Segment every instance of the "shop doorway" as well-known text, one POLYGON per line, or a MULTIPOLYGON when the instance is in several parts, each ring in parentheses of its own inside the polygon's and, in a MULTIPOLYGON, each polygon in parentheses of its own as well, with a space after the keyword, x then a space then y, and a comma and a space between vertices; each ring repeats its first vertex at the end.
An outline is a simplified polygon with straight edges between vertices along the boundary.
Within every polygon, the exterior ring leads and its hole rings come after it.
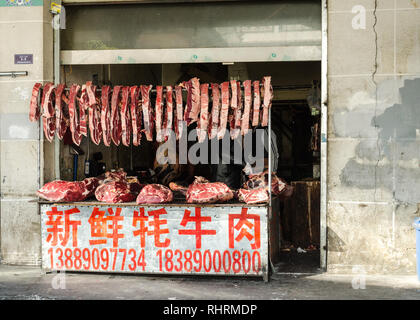
MULTIPOLYGON (((318 60, 305 62, 263 62, 241 63, 202 63, 83 65, 62 66, 61 75, 62 81, 68 84, 92 81, 98 85, 138 85, 142 84, 163 85, 174 85, 194 77, 199 77, 201 82, 220 83, 233 79, 243 81, 249 79, 260 79, 267 75, 271 75, 274 94, 271 117, 271 126, 278 152, 278 159, 273 159, 275 174, 294 187, 294 194, 289 198, 281 200, 273 198, 270 228, 270 252, 271 264, 275 272, 316 272, 320 266, 320 129, 319 91, 321 78, 321 64, 318 60)), ((83 179, 86 175, 85 164, 88 160, 92 169, 103 166, 107 169, 124 168, 131 176, 155 166, 155 146, 144 138, 140 147, 111 146, 95 145, 88 139, 84 139, 80 147, 84 154, 78 157, 78 166, 74 169, 74 155, 69 145, 63 145, 60 149, 60 175, 63 180, 72 180, 76 169, 77 180, 83 179)), ((210 174, 204 166, 197 170, 202 175, 210 174)))

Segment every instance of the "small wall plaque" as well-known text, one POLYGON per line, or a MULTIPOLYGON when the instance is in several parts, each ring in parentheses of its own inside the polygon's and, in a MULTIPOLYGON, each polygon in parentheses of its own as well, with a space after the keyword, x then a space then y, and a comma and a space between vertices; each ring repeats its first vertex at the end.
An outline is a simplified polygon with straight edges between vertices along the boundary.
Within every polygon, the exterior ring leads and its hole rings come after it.
POLYGON ((33 54, 15 54, 14 57, 14 63, 17 64, 33 64, 33 54))

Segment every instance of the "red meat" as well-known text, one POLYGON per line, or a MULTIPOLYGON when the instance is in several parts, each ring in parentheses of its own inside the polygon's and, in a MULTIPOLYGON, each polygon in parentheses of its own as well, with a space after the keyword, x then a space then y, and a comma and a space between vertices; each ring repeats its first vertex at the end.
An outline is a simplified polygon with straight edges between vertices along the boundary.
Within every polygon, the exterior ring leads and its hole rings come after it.
POLYGON ((122 86, 116 86, 113 88, 113 92, 111 102, 111 138, 114 144, 117 146, 119 145, 121 141, 122 131, 120 115, 120 107, 121 99, 120 95, 122 86))
POLYGON ((103 140, 105 146, 110 146, 111 142, 111 133, 110 112, 109 104, 110 100, 110 90, 111 90, 110 86, 103 86, 102 88, 101 99, 101 124, 103 140))
POLYGON ((121 112, 121 118, 122 140, 122 144, 125 146, 129 146, 130 144, 131 130, 131 123, 129 107, 129 93, 130 89, 127 85, 122 88, 122 96, 120 112, 121 112))
POLYGON ((218 129, 218 133, 217 135, 218 139, 222 139, 225 135, 228 118, 229 104, 229 82, 223 82, 221 85, 221 89, 222 105, 220 115, 220 124, 218 129))
POLYGON ((255 127, 259 125, 259 116, 261 99, 260 96, 260 89, 259 85, 260 83, 258 80, 253 82, 254 93, 253 110, 252 126, 255 127))
POLYGON ((199 127, 197 130, 198 142, 203 142, 206 138, 209 119, 208 118, 208 106, 209 102, 208 89, 209 85, 207 83, 201 85, 201 99, 200 103, 201 107, 200 118, 199 127))
POLYGON ((76 84, 74 84, 70 87, 69 102, 69 110, 70 126, 70 130, 72 135, 72 139, 73 141, 76 145, 80 145, 82 139, 82 135, 80 133, 80 126, 77 108, 78 93, 80 92, 80 86, 76 84))
POLYGON ((152 85, 141 85, 140 88, 141 93, 142 97, 142 106, 144 125, 144 129, 146 137, 148 141, 153 141, 154 118, 153 112, 151 106, 150 96, 150 92, 152 88, 152 85))
POLYGON ((109 203, 113 203, 130 202, 135 200, 136 196, 131 191, 130 185, 128 182, 121 180, 112 180, 114 181, 105 182, 98 187, 95 192, 95 196, 98 201, 109 203))
POLYGON ((166 107, 164 117, 163 127, 164 131, 164 140, 166 141, 170 136, 171 130, 172 132, 173 122, 173 91, 172 86, 166 86, 166 107))
POLYGON ((267 203, 269 199, 269 195, 267 190, 264 186, 259 188, 247 190, 248 189, 239 189, 238 193, 239 199, 242 202, 246 202, 244 203, 250 204, 267 203))
POLYGON ((55 100, 55 104, 56 126, 56 132, 58 139, 62 140, 69 125, 68 105, 68 99, 64 92, 65 84, 60 84, 56 86, 55 100))
POLYGON ((162 185, 158 184, 149 184, 142 188, 136 200, 137 205, 138 204, 145 204, 164 203, 171 202, 173 199, 173 195, 172 191, 168 188, 162 185))
POLYGON ((263 79, 263 104, 261 118, 261 125, 264 126, 268 126, 269 110, 271 108, 273 96, 273 91, 271 83, 271 76, 265 76, 263 79))
POLYGON ((163 87, 161 86, 156 86, 156 94, 155 109, 156 121, 155 119, 156 137, 156 141, 159 142, 163 142, 162 121, 163 123, 163 87))
POLYGON ((212 94, 212 105, 211 120, 209 124, 209 139, 214 139, 217 135, 218 127, 219 123, 220 103, 220 94, 219 85, 215 83, 211 84, 212 94))
POLYGON ((33 87, 31 99, 30 104, 29 120, 32 122, 38 121, 40 116, 40 90, 43 84, 39 83, 35 83, 34 87, 33 87))
POLYGON ((251 81, 252 80, 247 80, 243 82, 244 88, 244 108, 241 125, 241 134, 243 135, 247 134, 249 130, 250 118, 252 102, 251 81))
POLYGON ((196 177, 196 179, 189 187, 187 191, 186 196, 187 203, 206 203, 225 202, 231 200, 233 197, 233 193, 231 189, 225 184, 220 182, 216 182, 212 183, 201 177, 196 177))
POLYGON ((99 104, 99 97, 96 97, 96 86, 90 85, 86 87, 86 91, 88 96, 88 100, 89 122, 89 127, 91 139, 98 146, 102 138, 101 112, 101 108, 99 104))
POLYGON ((55 132, 56 125, 55 116, 55 111, 53 103, 54 96, 55 92, 55 88, 53 83, 47 83, 44 87, 42 98, 42 102, 41 103, 43 112, 42 114, 42 118, 44 134, 46 138, 49 142, 52 142, 55 132))
POLYGON ((139 146, 140 144, 141 139, 142 121, 142 116, 141 110, 139 104, 139 88, 136 86, 131 86, 130 89, 131 103, 130 107, 131 115, 131 122, 133 138, 133 145, 135 146, 139 146))
POLYGON ((88 178, 82 181, 68 181, 56 180, 45 184, 41 189, 37 191, 37 195, 41 198, 51 201, 60 202, 73 202, 82 201, 93 195, 100 181, 96 178, 88 178))
POLYGON ((182 91, 182 87, 180 86, 175 86, 176 104, 175 123, 175 127, 176 139, 178 140, 182 137, 184 120, 183 122, 183 104, 182 91))

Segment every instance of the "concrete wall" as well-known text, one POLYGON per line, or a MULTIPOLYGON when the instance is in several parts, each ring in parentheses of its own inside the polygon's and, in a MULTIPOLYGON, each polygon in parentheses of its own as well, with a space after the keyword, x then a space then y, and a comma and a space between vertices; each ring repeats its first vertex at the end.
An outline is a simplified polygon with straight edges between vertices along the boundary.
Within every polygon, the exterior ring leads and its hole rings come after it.
POLYGON ((380 0, 376 9, 374 0, 330 0, 328 10, 328 209, 327 219, 328 231, 328 253, 327 258, 328 272, 351 272, 354 266, 362 265, 367 273, 415 273, 415 233, 411 225, 415 217, 420 215, 418 208, 420 200, 419 182, 420 130, 420 0, 380 0), (355 5, 361 5, 365 8, 366 22, 364 29, 354 29, 352 23, 359 12, 351 13, 355 5))
MULTIPOLYGON (((42 181, 40 172, 43 172, 43 163, 39 152, 43 145, 39 138, 39 127, 37 123, 30 123, 28 119, 29 102, 32 88, 35 82, 52 81, 52 36, 51 17, 48 12, 49 2, 44 0, 44 7, 41 1, 32 1, 34 6, 7 6, 5 1, 1 3, 0 12, 0 37, 3 42, 0 52, 0 71, 29 71, 29 76, 16 78, 6 77, 0 77, 0 104, 1 138, 0 143, 1 157, 0 178, 1 196, 0 209, 1 235, 0 239, 2 263, 19 264, 40 264, 40 222, 37 203, 27 201, 35 198, 35 192, 42 181), (14 54, 33 54, 33 64, 21 65, 14 65, 14 54)), ((50 148, 46 146, 47 154, 51 153, 50 148)))

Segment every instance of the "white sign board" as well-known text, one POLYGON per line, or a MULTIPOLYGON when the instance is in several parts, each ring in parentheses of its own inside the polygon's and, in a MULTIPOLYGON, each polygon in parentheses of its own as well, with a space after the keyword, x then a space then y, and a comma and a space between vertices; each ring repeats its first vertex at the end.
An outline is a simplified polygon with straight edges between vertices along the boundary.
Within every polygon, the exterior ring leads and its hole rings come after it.
POLYGON ((44 269, 98 272, 114 272, 213 275, 236 275, 263 276, 266 280, 268 269, 268 242, 267 207, 215 206, 144 206, 104 205, 42 204, 41 208, 42 238, 42 265, 44 269))

